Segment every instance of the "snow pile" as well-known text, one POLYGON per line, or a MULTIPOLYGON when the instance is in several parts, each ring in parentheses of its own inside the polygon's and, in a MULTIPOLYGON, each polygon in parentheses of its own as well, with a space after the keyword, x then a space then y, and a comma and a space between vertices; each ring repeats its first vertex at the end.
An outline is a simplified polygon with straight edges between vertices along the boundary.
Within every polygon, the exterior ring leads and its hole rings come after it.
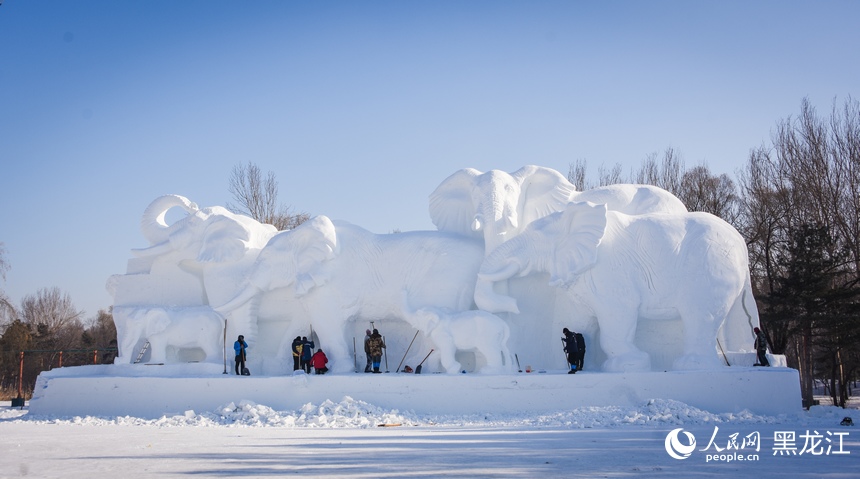
POLYGON ((652 399, 635 408, 613 406, 599 407, 584 407, 547 414, 419 415, 412 412, 381 408, 346 395, 339 403, 328 400, 318 404, 309 403, 296 410, 278 411, 270 407, 245 400, 238 403, 230 402, 210 412, 187 411, 182 415, 165 416, 151 420, 126 416, 113 418, 88 416, 54 417, 28 415, 26 410, 4 408, 0 409, 0 419, 13 422, 17 421, 47 424, 106 425, 124 425, 170 427, 272 427, 295 428, 345 428, 356 429, 377 427, 381 425, 470 427, 529 427, 573 429, 636 426, 664 427, 678 425, 735 424, 805 424, 811 421, 837 424, 846 414, 855 411, 828 406, 822 406, 793 414, 773 416, 757 415, 748 412, 715 414, 674 400, 652 399))

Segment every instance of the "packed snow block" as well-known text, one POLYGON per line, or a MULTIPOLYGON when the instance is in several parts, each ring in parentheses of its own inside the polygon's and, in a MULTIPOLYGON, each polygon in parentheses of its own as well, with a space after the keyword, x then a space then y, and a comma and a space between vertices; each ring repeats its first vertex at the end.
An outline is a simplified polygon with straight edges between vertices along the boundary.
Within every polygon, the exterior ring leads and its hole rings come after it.
POLYGON ((723 368, 718 370, 627 373, 584 372, 572 376, 560 371, 490 375, 486 374, 424 374, 418 375, 396 374, 369 375, 349 373, 320 375, 237 376, 223 373, 223 368, 213 364, 195 363, 163 366, 121 365, 60 368, 40 374, 30 405, 31 415, 72 416, 128 416, 150 418, 183 414, 187 411, 212 412, 227 404, 248 400, 283 411, 297 410, 306 404, 320 404, 327 400, 340 401, 345 395, 380 407, 424 414, 498 414, 513 413, 538 414, 601 406, 638 407, 653 399, 672 399, 712 413, 738 413, 745 411, 761 415, 791 414, 802 410, 798 371, 787 368, 723 368))

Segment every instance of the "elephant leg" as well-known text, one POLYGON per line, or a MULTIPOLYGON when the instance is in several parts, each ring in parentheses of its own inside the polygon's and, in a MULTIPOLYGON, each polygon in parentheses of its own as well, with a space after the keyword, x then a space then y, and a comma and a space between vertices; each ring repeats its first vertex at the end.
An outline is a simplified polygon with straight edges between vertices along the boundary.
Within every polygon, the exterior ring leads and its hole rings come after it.
MULTIPOLYGON (((356 359, 351 347, 348 347, 344 337, 343 326, 346 322, 339 319, 335 319, 334 324, 318 321, 314 321, 314 331, 319 339, 319 344, 316 345, 317 349, 323 349, 329 360, 329 370, 335 373, 341 373, 354 371, 356 359)), ((362 358, 364 357, 363 353, 363 349, 360 349, 362 358)))
POLYGON ((600 330, 600 344, 608 358, 603 365, 603 371, 616 372, 648 371, 651 367, 650 356, 636 347, 633 343, 638 319, 638 315, 635 309, 625 311, 597 311, 597 319, 600 330))
POLYGON ((456 359, 456 348, 453 339, 449 334, 438 333, 436 334, 430 335, 439 353, 440 362, 441 366, 445 369, 448 374, 456 374, 460 372, 462 366, 456 359))
POLYGON ((163 340, 161 333, 155 335, 151 335, 148 339, 150 344, 150 363, 166 363, 166 352, 167 344, 165 340, 163 340))
MULTIPOLYGON (((717 351, 716 339, 719 326, 726 316, 729 309, 728 305, 718 305, 709 311, 705 310, 689 308, 679 310, 684 327, 684 354, 673 362, 673 370, 692 370, 715 369, 726 365, 717 351)), ((703 300, 699 304, 707 304, 707 300, 703 300)))

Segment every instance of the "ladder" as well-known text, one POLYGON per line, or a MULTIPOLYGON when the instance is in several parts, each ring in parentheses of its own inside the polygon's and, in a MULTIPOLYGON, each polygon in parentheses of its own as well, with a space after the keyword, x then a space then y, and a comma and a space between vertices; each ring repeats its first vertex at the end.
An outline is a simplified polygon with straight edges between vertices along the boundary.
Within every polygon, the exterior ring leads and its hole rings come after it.
POLYGON ((145 353, 148 349, 150 345, 149 341, 147 340, 146 339, 145 343, 141 349, 135 361, 134 360, 134 364, 140 363, 141 360, 145 353))

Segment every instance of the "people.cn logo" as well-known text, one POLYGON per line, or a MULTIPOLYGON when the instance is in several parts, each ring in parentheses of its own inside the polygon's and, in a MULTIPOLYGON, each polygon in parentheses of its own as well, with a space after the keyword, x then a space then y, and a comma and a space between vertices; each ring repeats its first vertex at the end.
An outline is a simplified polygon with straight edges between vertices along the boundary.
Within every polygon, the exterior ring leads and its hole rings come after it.
POLYGON ((696 445, 695 437, 690 433, 682 430, 684 428, 677 428, 668 433, 665 440, 665 448, 667 453, 674 459, 681 460, 688 458, 695 449, 696 445), (689 443, 688 445, 683 444, 679 439, 679 434, 683 432, 689 443))

